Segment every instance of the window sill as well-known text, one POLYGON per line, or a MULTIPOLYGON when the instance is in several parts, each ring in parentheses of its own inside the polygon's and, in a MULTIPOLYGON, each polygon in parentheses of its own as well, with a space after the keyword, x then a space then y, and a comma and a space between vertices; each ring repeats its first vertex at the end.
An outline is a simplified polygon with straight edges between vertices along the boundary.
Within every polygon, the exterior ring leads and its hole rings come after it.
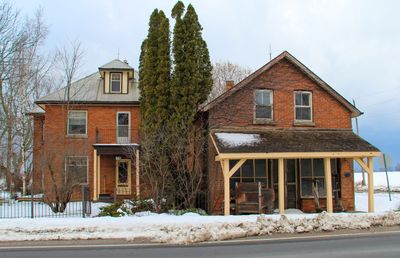
POLYGON ((294 121, 293 126, 305 126, 314 127, 315 125, 315 123, 311 121, 294 121))
POLYGON ((82 138, 80 139, 84 138, 88 138, 88 135, 87 134, 83 135, 73 135, 69 134, 65 136, 67 137, 65 138, 82 138))
POLYGON ((262 125, 276 125, 276 122, 274 120, 268 119, 256 118, 253 120, 253 124, 262 125))

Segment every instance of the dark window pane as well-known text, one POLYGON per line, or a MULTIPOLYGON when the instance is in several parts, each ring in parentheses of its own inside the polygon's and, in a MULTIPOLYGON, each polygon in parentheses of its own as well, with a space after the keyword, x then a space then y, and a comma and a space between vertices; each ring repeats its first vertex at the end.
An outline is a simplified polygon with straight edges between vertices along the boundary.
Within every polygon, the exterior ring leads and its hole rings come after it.
POLYGON ((304 178, 301 180, 301 184, 302 196, 313 196, 313 180, 310 178, 304 178))
POLYGON ((256 118, 262 118, 271 119, 272 117, 271 106, 256 106, 256 118))
POLYGON ((124 184, 128 183, 128 170, 127 163, 125 162, 121 162, 119 163, 118 172, 118 177, 119 181, 118 183, 124 184))
POLYGON ((313 160, 309 159, 302 159, 300 160, 301 168, 301 174, 302 178, 304 176, 310 176, 311 178, 312 174, 312 170, 311 161, 313 160))
POLYGON ((310 98, 310 94, 306 93, 303 93, 301 94, 302 98, 302 103, 301 105, 305 106, 309 106, 310 102, 309 100, 310 98))
POLYGON ((296 120, 311 120, 311 108, 309 107, 296 107, 296 120))
POLYGON ((231 170, 236 164, 237 164, 239 160, 229 160, 229 166, 231 170))
POLYGON ((323 159, 313 159, 313 166, 314 172, 314 176, 322 176, 323 178, 324 174, 324 163, 323 159))
POLYGON ((273 181, 274 183, 278 183, 278 160, 274 159, 269 161, 271 161, 271 168, 273 176, 273 181))
POLYGON ((86 113, 84 112, 69 112, 68 130, 68 134, 86 134, 86 113))
POLYGON ((261 104, 265 105, 269 105, 271 104, 270 101, 270 96, 271 92, 269 91, 264 91, 262 92, 263 96, 263 103, 261 104))
POLYGON ((296 182, 296 178, 295 163, 296 160, 292 159, 288 159, 287 161, 286 159, 286 170, 287 182, 291 183, 296 182))
POLYGON ((242 166, 242 177, 254 177, 254 175, 253 160, 246 160, 244 164, 242 166))
POLYGON ((318 185, 318 193, 320 197, 325 196, 326 196, 325 181, 323 178, 318 178, 316 181, 318 185))
POLYGON ((254 178, 253 177, 251 178, 242 178, 242 182, 251 183, 255 182, 254 181, 254 178))
POLYGON ((129 114, 127 113, 119 113, 118 116, 118 124, 121 125, 129 125, 129 114))
POLYGON ((256 175, 254 176, 259 177, 265 177, 267 176, 266 167, 266 160, 255 160, 255 171, 256 175))
POLYGON ((68 183, 68 184, 75 185, 88 182, 87 181, 87 158, 85 157, 67 157, 66 160, 66 179, 68 183))
POLYGON ((112 81, 111 86, 112 86, 111 89, 112 92, 118 92, 122 91, 120 89, 120 81, 112 81))

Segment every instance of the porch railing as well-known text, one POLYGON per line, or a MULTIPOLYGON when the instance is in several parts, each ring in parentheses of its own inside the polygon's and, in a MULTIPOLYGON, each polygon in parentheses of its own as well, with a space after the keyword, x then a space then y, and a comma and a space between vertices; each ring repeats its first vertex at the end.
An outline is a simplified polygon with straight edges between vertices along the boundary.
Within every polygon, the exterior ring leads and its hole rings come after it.
POLYGON ((106 128, 96 128, 96 143, 101 144, 127 144, 134 143, 134 136, 133 138, 134 133, 132 129, 127 126, 117 126, 117 128, 108 129, 106 128))

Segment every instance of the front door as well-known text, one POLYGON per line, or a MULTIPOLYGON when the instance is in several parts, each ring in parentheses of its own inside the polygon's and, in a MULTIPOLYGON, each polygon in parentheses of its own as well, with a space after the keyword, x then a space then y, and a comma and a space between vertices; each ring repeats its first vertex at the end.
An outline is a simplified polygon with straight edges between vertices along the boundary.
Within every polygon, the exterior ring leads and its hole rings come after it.
POLYGON ((127 144, 131 143, 131 141, 130 136, 131 138, 130 131, 130 113, 128 112, 117 112, 117 143, 120 144, 127 144))
POLYGON ((130 195, 131 193, 131 161, 126 159, 120 159, 116 161, 116 194, 119 195, 130 195))

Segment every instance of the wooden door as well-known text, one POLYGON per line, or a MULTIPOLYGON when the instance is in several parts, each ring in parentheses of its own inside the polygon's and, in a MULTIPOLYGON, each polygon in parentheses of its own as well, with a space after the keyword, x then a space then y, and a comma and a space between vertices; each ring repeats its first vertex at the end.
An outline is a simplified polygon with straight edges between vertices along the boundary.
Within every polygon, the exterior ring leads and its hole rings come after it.
POLYGON ((126 159, 121 159, 116 161, 116 194, 119 195, 130 195, 131 193, 131 161, 126 159))

